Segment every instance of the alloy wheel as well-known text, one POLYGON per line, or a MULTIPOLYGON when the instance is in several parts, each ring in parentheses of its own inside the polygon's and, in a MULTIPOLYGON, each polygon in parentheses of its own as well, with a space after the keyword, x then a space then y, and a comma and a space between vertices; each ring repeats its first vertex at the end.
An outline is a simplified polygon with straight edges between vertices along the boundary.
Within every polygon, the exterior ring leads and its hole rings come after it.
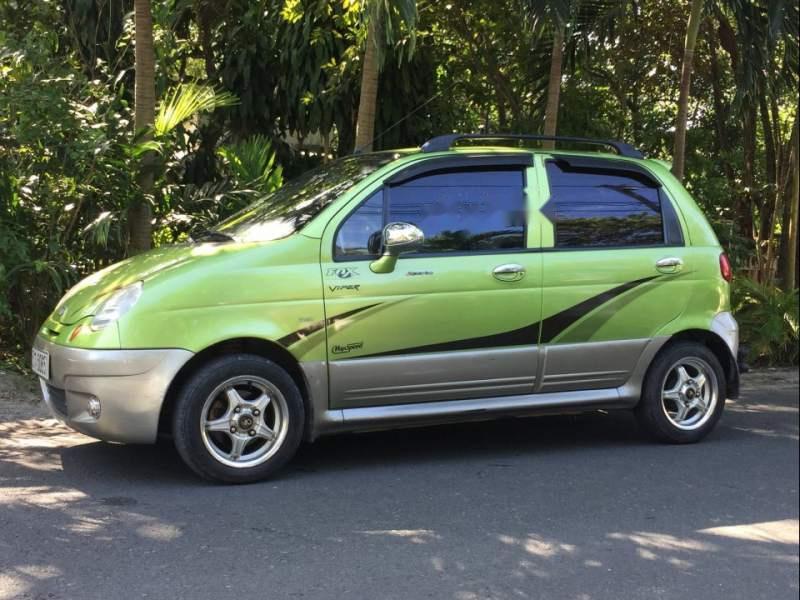
POLYGON ((237 376, 225 381, 215 388, 204 402, 201 414, 201 436, 206 449, 220 463, 237 468, 249 468, 264 463, 278 451, 288 432, 288 408, 285 398, 278 388, 266 379, 253 376, 237 376))

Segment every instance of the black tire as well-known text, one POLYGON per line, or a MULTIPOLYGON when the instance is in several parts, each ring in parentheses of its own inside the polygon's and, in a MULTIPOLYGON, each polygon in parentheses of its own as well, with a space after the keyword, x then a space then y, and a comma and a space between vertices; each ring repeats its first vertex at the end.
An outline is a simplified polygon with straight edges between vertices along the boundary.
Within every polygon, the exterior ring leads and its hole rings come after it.
POLYGON ((274 474, 293 457, 302 439, 305 416, 303 400, 300 391, 291 376, 276 363, 256 355, 239 354, 220 357, 204 365, 194 373, 182 387, 176 399, 172 421, 172 427, 175 446, 182 459, 196 474, 210 481, 239 484, 263 480, 274 474), (251 377, 266 381, 279 391, 285 401, 287 426, 279 446, 265 461, 253 466, 236 467, 223 464, 206 445, 203 438, 201 421, 204 405, 212 393, 225 382, 238 377, 251 377))
POLYGON ((651 363, 644 381, 641 398, 634 411, 635 415, 640 426, 650 437, 662 442, 677 444, 695 443, 703 439, 714 429, 722 414, 726 398, 726 378, 718 359, 711 350, 702 344, 691 342, 678 342, 662 350, 651 363), (676 363, 685 360, 699 359, 709 366, 716 380, 717 392, 716 403, 706 420, 693 429, 683 429, 677 426, 667 414, 662 402, 662 394, 668 374, 676 363))

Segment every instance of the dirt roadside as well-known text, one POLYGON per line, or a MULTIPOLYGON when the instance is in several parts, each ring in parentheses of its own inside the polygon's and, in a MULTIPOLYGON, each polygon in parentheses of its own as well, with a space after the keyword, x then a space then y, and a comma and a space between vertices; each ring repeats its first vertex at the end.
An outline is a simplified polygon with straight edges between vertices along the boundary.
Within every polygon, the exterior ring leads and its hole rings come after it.
MULTIPOLYGON (((5 369, 0 368, 0 421, 10 421, 35 418, 46 418, 50 416, 47 408, 42 401, 38 382, 34 376, 27 376, 5 369)), ((779 369, 756 369, 742 375, 742 389, 745 393, 749 390, 780 389, 798 386, 798 368, 781 368, 779 369)))

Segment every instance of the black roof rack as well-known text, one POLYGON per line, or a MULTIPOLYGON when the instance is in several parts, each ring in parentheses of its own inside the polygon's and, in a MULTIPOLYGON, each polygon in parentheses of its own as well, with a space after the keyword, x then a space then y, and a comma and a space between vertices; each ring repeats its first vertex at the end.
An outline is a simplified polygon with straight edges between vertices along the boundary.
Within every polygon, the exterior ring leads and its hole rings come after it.
POLYGON ((521 140, 544 141, 557 141, 590 144, 611 148, 621 156, 640 159, 645 157, 639 150, 624 142, 612 140, 601 140, 589 138, 557 136, 551 136, 524 134, 472 134, 456 133, 439 136, 431 139, 424 143, 421 148, 423 152, 436 152, 449 150, 460 140, 484 139, 491 140, 521 140))

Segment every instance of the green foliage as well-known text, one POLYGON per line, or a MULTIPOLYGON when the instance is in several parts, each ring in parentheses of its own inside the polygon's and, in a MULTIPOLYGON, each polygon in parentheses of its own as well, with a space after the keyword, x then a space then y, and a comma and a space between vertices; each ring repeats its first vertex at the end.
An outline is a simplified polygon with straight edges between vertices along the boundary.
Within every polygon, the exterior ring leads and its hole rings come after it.
POLYGON ((218 151, 230 170, 237 187, 253 189, 261 194, 268 194, 279 188, 282 184, 282 168, 275 164, 275 154, 272 150, 269 140, 264 135, 255 135, 241 142, 228 146, 221 147, 218 151))
POLYGON ((165 98, 160 104, 154 123, 154 134, 156 139, 166 136, 178 126, 199 113, 211 111, 222 107, 231 106, 237 103, 235 96, 228 92, 219 92, 208 86, 193 84, 180 84, 168 92, 165 98))
POLYGON ((27 342, 60 295, 83 273, 92 271, 121 256, 122 240, 118 230, 105 232, 112 244, 101 246, 83 230, 102 210, 118 210, 129 201, 135 188, 123 146, 132 117, 126 96, 105 79, 89 79, 73 53, 65 52, 62 41, 67 35, 60 12, 52 4, 34 3, 9 14, 0 15, 28 25, 25 29, 0 29, 0 228, 0 330, 3 344, 27 342))
POLYGON ((776 287, 759 283, 747 278, 737 278, 734 282, 732 293, 732 301, 734 312, 740 326, 740 337, 742 344, 748 348, 749 359, 757 364, 770 365, 797 365, 798 358, 798 290, 784 291, 776 287))

